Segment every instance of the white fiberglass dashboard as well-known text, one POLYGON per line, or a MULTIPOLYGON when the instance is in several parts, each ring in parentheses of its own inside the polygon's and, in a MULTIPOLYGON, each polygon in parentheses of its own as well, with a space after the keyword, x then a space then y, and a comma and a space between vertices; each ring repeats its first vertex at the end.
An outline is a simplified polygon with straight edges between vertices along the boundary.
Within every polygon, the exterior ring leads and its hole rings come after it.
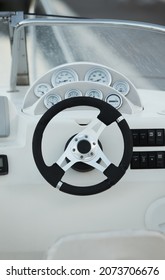
POLYGON ((0 93, 0 114, 2 121, 0 128, 0 199, 1 210, 0 215, 1 226, 0 259, 7 259, 101 259, 165 259, 165 125, 165 95, 163 89, 138 89, 126 74, 104 64, 83 61, 62 64, 47 71, 30 86, 17 86, 18 91, 10 92, 4 87, 0 93))

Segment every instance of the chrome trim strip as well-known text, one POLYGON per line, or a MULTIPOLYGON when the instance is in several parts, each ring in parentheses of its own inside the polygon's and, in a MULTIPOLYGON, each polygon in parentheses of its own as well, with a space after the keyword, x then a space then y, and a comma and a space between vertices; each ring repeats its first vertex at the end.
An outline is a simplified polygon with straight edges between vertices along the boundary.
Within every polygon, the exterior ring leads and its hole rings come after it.
POLYGON ((59 181, 56 187, 56 188, 60 190, 61 186, 62 186, 63 182, 59 181))
POLYGON ((119 123, 123 120, 125 119, 123 118, 125 117, 121 116, 115 120, 117 121, 115 122, 119 123))

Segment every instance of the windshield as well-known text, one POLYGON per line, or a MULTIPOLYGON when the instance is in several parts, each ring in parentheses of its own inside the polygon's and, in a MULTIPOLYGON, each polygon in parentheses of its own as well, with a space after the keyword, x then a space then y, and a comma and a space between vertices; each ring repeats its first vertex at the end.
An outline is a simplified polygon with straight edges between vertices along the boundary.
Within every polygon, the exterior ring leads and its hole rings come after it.
MULTIPOLYGON (((149 28, 143 29, 137 24, 137 26, 123 26, 122 21, 118 27, 111 24, 69 24, 65 23, 55 26, 34 26, 26 28, 27 34, 28 58, 30 79, 30 83, 34 83, 33 82, 52 68, 64 63, 87 61, 105 65, 120 72, 132 81, 137 88, 143 88, 165 90, 165 65, 164 61, 165 55, 165 32, 157 31, 149 28)), ((10 48, 7 39, 7 29, 1 28, 1 42, 0 46, 1 50, 1 63, 1 72, 2 82, 6 81, 6 73, 10 73, 9 69, 4 71, 8 65, 10 69, 10 48)), ((19 61, 22 58, 18 57, 19 61)))
POLYGON ((101 26, 78 26, 65 25, 62 27, 36 27, 32 34, 36 37, 35 44, 35 54, 32 62, 37 62, 36 71, 35 75, 39 76, 46 66, 47 70, 51 68, 63 63, 79 61, 86 61, 98 63, 106 65, 120 72, 129 78, 138 88, 165 89, 165 33, 162 33, 150 30, 141 30, 140 28, 101 26))

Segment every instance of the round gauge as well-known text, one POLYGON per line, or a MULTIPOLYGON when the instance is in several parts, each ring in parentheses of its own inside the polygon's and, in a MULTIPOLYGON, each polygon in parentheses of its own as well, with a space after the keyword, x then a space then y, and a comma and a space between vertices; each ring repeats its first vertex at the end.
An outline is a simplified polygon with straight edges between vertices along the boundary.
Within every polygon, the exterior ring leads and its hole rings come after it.
POLYGON ((101 90, 93 89, 92 90, 88 90, 85 95, 86 96, 94 98, 101 99, 102 101, 103 95, 103 94, 101 90))
POLYGON ((65 94, 65 98, 67 99, 68 98, 82 96, 82 92, 80 90, 76 89, 70 89, 72 90, 68 90, 65 94))
POLYGON ((71 69, 62 69, 57 72, 53 73, 51 80, 53 87, 55 87, 61 84, 72 82, 78 81, 78 76, 76 72, 71 69))
POLYGON ((122 103, 122 99, 121 96, 117 95, 119 94, 113 93, 111 94, 109 94, 106 98, 106 102, 110 104, 112 106, 117 109, 121 107, 122 103))
POLYGON ((40 98, 41 97, 50 90, 51 90, 51 86, 47 83, 41 83, 37 85, 36 85, 34 89, 34 92, 36 96, 40 98))
POLYGON ((124 95, 127 95, 129 93, 130 89, 130 87, 127 81, 116 81, 113 86, 113 88, 119 92, 124 95))
POLYGON ((54 105, 61 101, 61 97, 57 94, 51 94, 47 95, 44 99, 44 105, 47 106, 45 107, 49 109, 50 108, 54 105))
POLYGON ((90 70, 86 73, 85 78, 85 80, 88 81, 95 82, 103 84, 110 85, 112 80, 111 73, 110 75, 109 71, 103 68, 94 68, 90 70))

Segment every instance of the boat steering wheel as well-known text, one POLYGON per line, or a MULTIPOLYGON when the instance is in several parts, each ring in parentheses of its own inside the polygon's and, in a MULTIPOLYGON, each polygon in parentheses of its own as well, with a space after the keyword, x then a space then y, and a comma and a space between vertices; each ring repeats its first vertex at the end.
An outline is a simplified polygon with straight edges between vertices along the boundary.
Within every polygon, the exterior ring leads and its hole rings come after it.
POLYGON ((117 110, 107 103, 101 100, 88 97, 74 97, 61 101, 52 107, 42 116, 37 125, 34 132, 32 144, 33 154, 35 162, 40 172, 49 184, 63 192, 76 195, 89 195, 98 193, 107 190, 119 181, 125 173, 130 163, 131 159, 133 146, 132 143, 132 137, 130 129, 125 119, 117 110), (65 109, 74 107, 77 106, 87 106, 94 107, 100 110, 100 112, 97 117, 92 120, 83 130, 71 138, 65 150, 58 160, 52 166, 47 166, 44 161, 42 153, 42 139, 44 131, 46 127, 53 117, 65 109), (107 157, 100 146, 98 139, 105 127, 110 125, 114 122, 116 122, 123 135, 124 149, 122 158, 118 166, 114 165, 107 157), (104 174, 107 178, 98 184, 87 186, 77 186, 66 183, 61 180, 66 171, 74 165, 79 162, 87 164, 91 167, 95 168, 104 174))

